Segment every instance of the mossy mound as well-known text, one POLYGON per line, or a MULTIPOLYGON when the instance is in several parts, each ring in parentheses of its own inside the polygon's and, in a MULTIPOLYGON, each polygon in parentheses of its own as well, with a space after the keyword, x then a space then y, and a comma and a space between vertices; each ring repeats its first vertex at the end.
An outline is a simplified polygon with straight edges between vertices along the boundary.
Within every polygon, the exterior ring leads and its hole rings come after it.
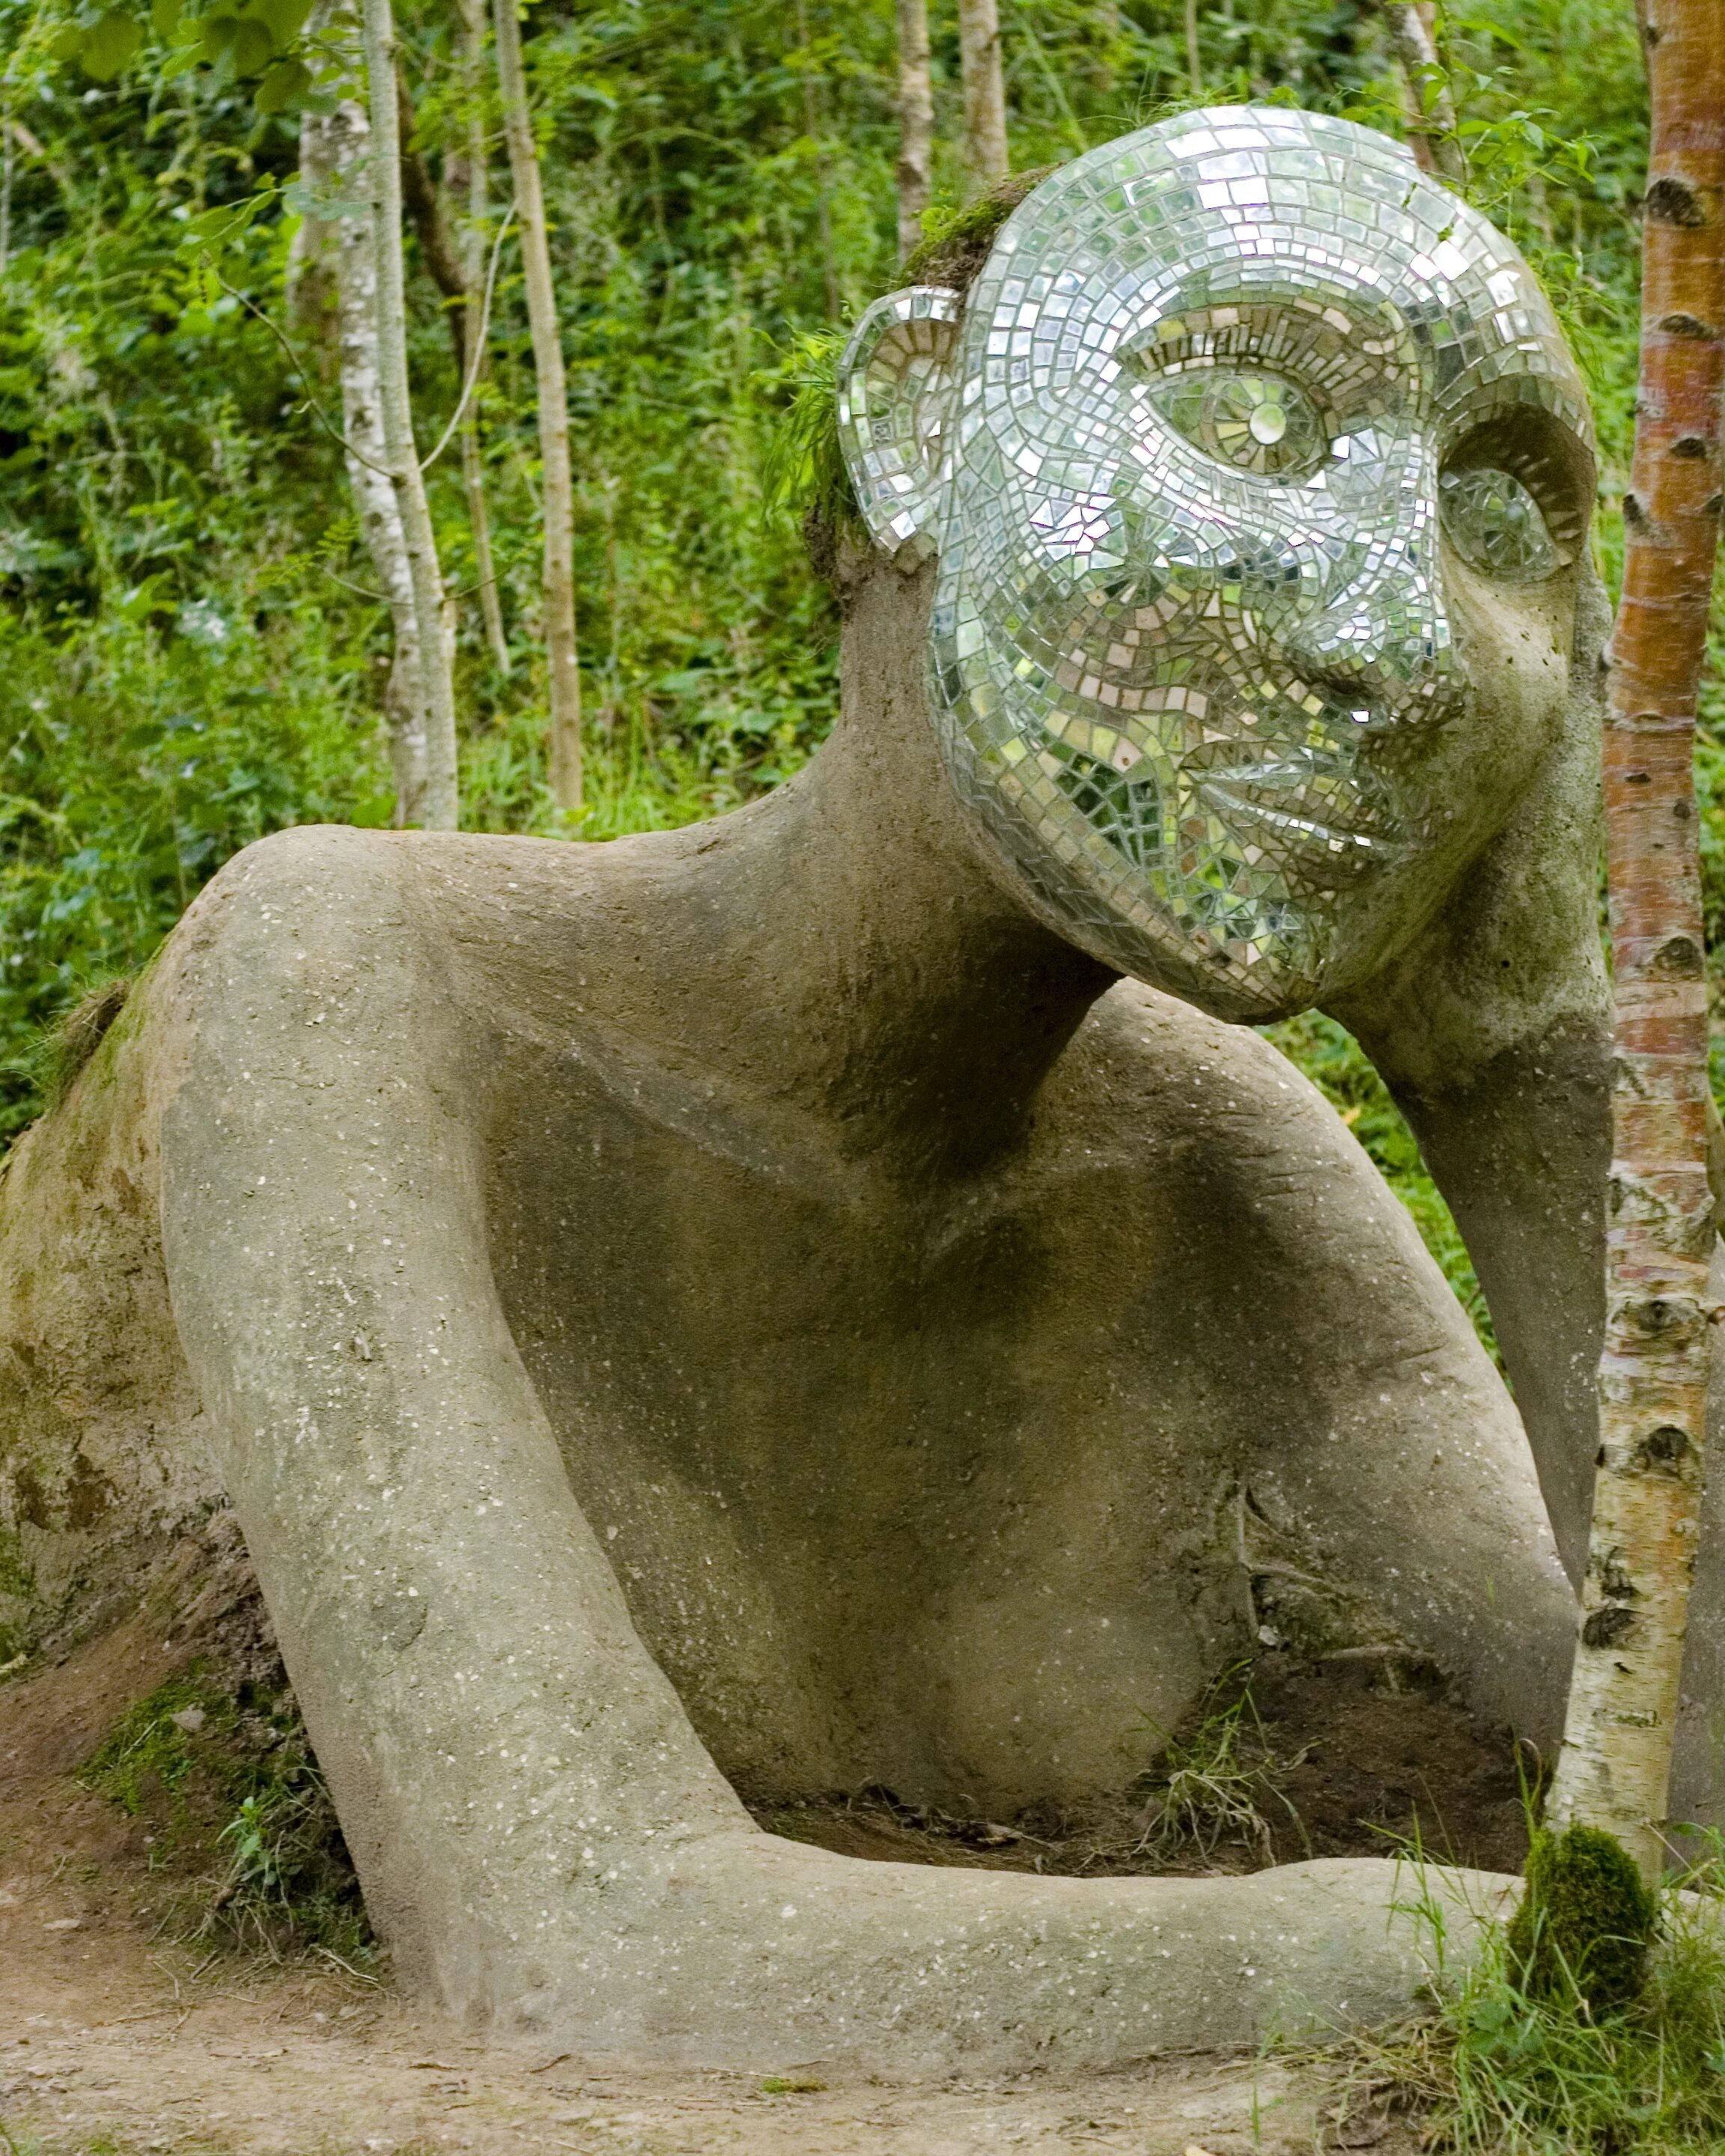
POLYGON ((1510 1956, 1522 1988, 1530 1998, 1558 2000, 1579 1995, 1595 2017, 1620 2010, 1640 1997, 1645 1987, 1649 1953, 1657 1924, 1657 1902, 1630 1855, 1611 1835, 1596 1828, 1574 1824, 1562 1832, 1536 1835, 1527 1861, 1527 1890, 1509 1930, 1510 1956))
POLYGON ((351 1963, 372 1959, 374 1948, 357 1880, 326 1786, 285 1680, 279 1686, 244 1681, 232 1690, 200 1661, 130 1707, 80 1771, 78 1779, 149 1828, 153 1870, 161 1874, 165 1903, 157 1911, 168 1931, 277 1953, 317 1947, 351 1963))

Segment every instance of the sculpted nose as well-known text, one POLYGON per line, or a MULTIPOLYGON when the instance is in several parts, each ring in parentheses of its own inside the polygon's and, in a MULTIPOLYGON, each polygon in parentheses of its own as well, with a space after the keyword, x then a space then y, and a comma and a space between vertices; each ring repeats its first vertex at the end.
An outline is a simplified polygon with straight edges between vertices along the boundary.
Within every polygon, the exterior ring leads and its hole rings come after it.
POLYGON ((1326 605, 1292 624, 1281 639, 1285 654, 1312 689, 1360 706, 1359 716, 1380 723, 1435 722, 1451 716, 1466 684, 1430 547, 1400 547, 1391 566, 1353 581, 1326 605))

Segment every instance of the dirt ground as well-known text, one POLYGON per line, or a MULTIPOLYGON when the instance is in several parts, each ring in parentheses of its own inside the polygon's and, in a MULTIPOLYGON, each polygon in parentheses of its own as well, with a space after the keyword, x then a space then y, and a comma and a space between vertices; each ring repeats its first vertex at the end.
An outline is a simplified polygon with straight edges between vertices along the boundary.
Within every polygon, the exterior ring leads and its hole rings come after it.
MULTIPOLYGON (((53 1666, 0 1688, 0 2149, 18 2156, 141 2156, 142 2152, 209 2152, 209 2156, 431 2156, 431 2151, 741 2151, 761 2156, 972 2156, 972 2152, 1114 2150, 1147 2156, 1308 2156, 1314 2149, 1373 2148, 1392 2156, 1418 2146, 1405 2122, 1337 2117, 1331 2069, 1277 2060, 1184 2060, 1076 2082, 1040 2073, 1005 2082, 896 2085, 810 2068, 784 2087, 783 2065, 756 2073, 677 2071, 567 2056, 533 2058, 495 2050, 392 1993, 388 1984, 316 1956, 284 1966, 166 1943, 157 1935, 162 1888, 146 1819, 131 1820, 71 1779, 128 1705, 187 1667, 210 1625, 175 1628, 145 1614, 53 1666)), ((1268 1806, 1277 1858, 1382 1848, 1381 1830, 1406 1832, 1416 1816, 1426 1840, 1497 1866, 1518 1861, 1514 1762, 1503 1743, 1430 1696, 1386 1697, 1357 1680, 1271 1672, 1260 1689, 1263 1727, 1281 1763, 1281 1797, 1268 1806)), ((767 1823, 867 1856, 1082 1871, 1147 1868, 1128 1847, 1136 1815, 1016 1821, 1009 1830, 928 1816, 881 1792, 781 1810, 767 1823)), ((1210 1852, 1214 1869, 1263 1860, 1238 1844, 1210 1852)))

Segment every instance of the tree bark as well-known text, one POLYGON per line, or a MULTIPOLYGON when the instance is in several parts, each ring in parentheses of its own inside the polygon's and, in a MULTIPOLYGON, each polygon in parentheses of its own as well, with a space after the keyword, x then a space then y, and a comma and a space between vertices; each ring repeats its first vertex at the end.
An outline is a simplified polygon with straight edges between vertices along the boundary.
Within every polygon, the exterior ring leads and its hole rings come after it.
POLYGON ((580 686, 573 578, 573 495, 564 369, 552 280, 540 167, 524 78, 516 0, 496 0, 494 15, 499 85, 521 231, 525 286, 536 380, 544 534, 544 607, 549 686, 552 792, 560 809, 578 811, 583 798, 580 686))
POLYGON ((1183 18, 1189 88, 1194 99, 1202 98, 1204 86, 1199 40, 1199 14, 1198 0, 1184 0, 1183 18))
POLYGON ((1720 394, 1725 384, 1725 6, 1721 0, 1649 0, 1643 19, 1651 102, 1650 182, 1644 203, 1641 362, 1630 490, 1625 497, 1625 579, 1610 649, 1604 765, 1608 871, 1616 1012, 1605 1340, 1599 1368, 1600 1436, 1582 1627, 1551 1815, 1608 1828, 1629 1847, 1651 1879, 1662 1868, 1671 1751, 1702 1492, 1704 1411, 1713 1318, 1707 1279, 1715 1228, 1707 1170, 1709 1129, 1703 934, 1692 773, 1693 733, 1720 521, 1720 394))
MULTIPOLYGON (((395 789, 394 823, 399 827, 423 820, 427 735, 411 570, 397 495, 388 472, 379 389, 377 280, 372 219, 352 215, 326 222, 306 218, 300 303, 309 306, 326 269, 332 275, 336 298, 339 367, 348 478, 372 571, 391 615, 394 650, 383 703, 395 789)), ((352 200, 363 187, 372 135, 364 107, 348 99, 326 116, 310 114, 302 123, 301 171, 313 202, 352 200)))
POLYGON ((1427 86, 1438 80, 1440 66, 1430 23, 1418 0, 1389 0, 1383 11, 1391 44, 1403 75, 1410 148, 1421 167, 1458 183, 1466 179, 1466 162, 1456 130, 1456 116, 1447 87, 1439 86, 1432 95, 1427 86))
POLYGON ((973 192, 983 192, 1007 176, 1009 166, 1001 43, 997 0, 958 0, 964 120, 962 162, 973 192))
MULTIPOLYGON (((480 335, 488 214, 488 164, 485 116, 485 12, 483 0, 460 0, 463 27, 463 64, 468 103, 466 292, 465 350, 480 335)), ((488 645, 500 676, 509 678, 511 665, 490 538, 479 427, 477 397, 461 425, 460 443, 464 490, 467 498, 482 617, 488 645)), ((487 370, 484 354, 478 359, 480 379, 487 370)))
POLYGON ((900 260, 913 253, 923 237, 921 220, 931 197, 931 166, 933 122, 927 0, 897 0, 898 101, 901 135, 896 170, 900 260))
POLYGON ((459 828, 459 788, 453 678, 444 628, 444 591, 429 510, 413 434, 406 346, 404 272, 402 235, 403 193, 394 32, 390 0, 363 0, 363 30, 372 133, 372 220, 377 274, 378 394, 385 455, 396 496, 409 569, 422 705, 426 716, 426 761, 421 820, 427 829, 459 828))
MULTIPOLYGON (((444 198, 418 145, 411 97, 399 67, 398 76, 403 202, 419 242, 422 260, 445 301, 459 385, 465 386, 481 329, 485 272, 484 229, 486 197, 484 122, 478 103, 482 90, 483 0, 477 9, 480 42, 475 46, 469 0, 463 0, 465 64, 474 102, 469 121, 468 185, 470 224, 464 245, 452 233, 444 198)), ((470 398, 459 430, 463 477, 483 619, 494 662, 505 677, 511 671, 494 567, 477 424, 477 398, 470 398)), ((480 352, 476 379, 483 378, 486 361, 480 352)))

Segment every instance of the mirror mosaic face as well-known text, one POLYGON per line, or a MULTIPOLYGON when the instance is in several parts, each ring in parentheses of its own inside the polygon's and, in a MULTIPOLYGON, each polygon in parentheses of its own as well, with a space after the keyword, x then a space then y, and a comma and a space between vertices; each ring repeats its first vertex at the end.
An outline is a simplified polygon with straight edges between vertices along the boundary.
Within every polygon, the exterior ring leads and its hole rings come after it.
POLYGON ((878 542, 939 557, 929 656, 930 699, 949 774, 1046 919, 1107 962, 1231 1015, 1252 1016, 1315 1001, 1455 814, 1397 747, 1466 726, 1479 703, 1446 599, 1445 552, 1499 601, 1525 603, 1574 562, 1584 542, 1589 422, 1583 389, 1547 303, 1513 247, 1386 139, 1343 121, 1272 108, 1189 114, 1094 151, 1039 187, 1010 217, 965 301, 935 287, 894 295, 864 317, 841 368, 840 424, 860 499, 878 542))

